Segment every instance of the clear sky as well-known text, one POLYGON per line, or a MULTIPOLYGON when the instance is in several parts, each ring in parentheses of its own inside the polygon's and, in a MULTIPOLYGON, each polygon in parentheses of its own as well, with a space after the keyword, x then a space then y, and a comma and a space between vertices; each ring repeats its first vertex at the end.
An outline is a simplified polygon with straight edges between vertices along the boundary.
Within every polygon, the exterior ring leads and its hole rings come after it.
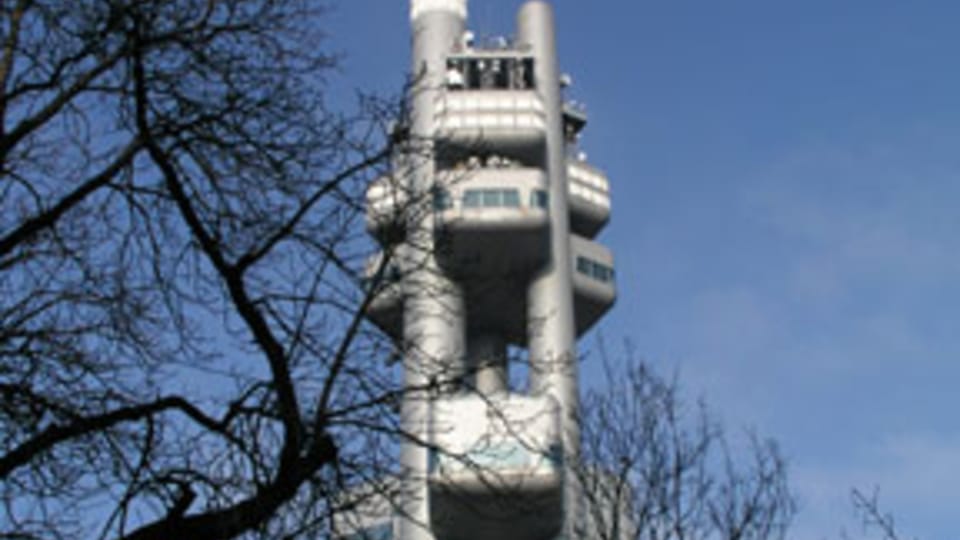
MULTIPOLYGON (((960 2, 916 0, 701 0, 557 0, 561 64, 575 78, 574 97, 588 104, 591 120, 583 142, 592 162, 609 172, 614 196, 613 219, 602 239, 616 254, 620 300, 602 324, 603 339, 612 345, 628 338, 639 352, 667 373, 677 370, 690 396, 702 395, 729 426, 751 426, 780 440, 792 466, 792 481, 802 500, 792 539, 838 538, 842 527, 859 539, 849 500, 849 488, 880 486, 883 501, 906 531, 926 540, 946 540, 958 537, 957 488, 960 483, 960 394, 960 62, 960 2)), ((346 54, 338 87, 396 93, 408 62, 407 0, 340 0, 325 30, 334 46, 346 54)), ((518 0, 471 0, 471 27, 480 34, 510 33, 518 0)))

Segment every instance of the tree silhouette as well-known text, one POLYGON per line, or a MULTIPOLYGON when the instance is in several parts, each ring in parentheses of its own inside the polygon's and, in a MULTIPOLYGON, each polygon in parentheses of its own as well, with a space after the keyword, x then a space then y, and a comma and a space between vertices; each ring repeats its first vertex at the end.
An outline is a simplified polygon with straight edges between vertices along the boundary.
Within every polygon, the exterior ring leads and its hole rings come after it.
POLYGON ((357 115, 344 115, 325 107, 323 78, 336 64, 319 38, 323 12, 313 1, 104 0, 17 0, 0 4, 2 47, 0 54, 0 205, 0 502, 0 538, 221 538, 295 535, 322 526, 332 511, 330 492, 384 467, 398 387, 381 361, 391 350, 360 322, 382 274, 374 268, 369 286, 361 286, 365 249, 356 225, 366 183, 385 168, 391 148, 382 128, 397 112, 384 102, 365 100, 357 115))
POLYGON ((604 359, 605 376, 603 385, 585 396, 582 421, 583 461, 579 473, 587 506, 582 538, 664 540, 697 539, 762 540, 783 539, 796 510, 795 498, 788 485, 786 464, 775 442, 750 434, 745 448, 734 452, 721 426, 711 418, 702 402, 693 408, 683 401, 677 382, 660 376, 646 363, 630 359, 621 368, 604 359))

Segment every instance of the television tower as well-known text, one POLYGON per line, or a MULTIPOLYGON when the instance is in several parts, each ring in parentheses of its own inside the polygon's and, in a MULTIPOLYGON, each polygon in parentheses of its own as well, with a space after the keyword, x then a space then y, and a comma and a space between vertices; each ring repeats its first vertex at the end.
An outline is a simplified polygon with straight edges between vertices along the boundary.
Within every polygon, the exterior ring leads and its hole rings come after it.
POLYGON ((382 284, 366 315, 393 338, 403 352, 406 392, 401 408, 401 424, 407 436, 401 443, 403 502, 388 531, 376 536, 407 540, 572 539, 580 516, 578 482, 570 467, 579 461, 579 401, 576 341, 613 305, 615 294, 612 253, 593 239, 609 220, 610 200, 607 177, 587 162, 576 141, 588 118, 580 106, 563 98, 570 79, 559 71, 553 10, 547 1, 526 1, 518 12, 515 38, 477 42, 467 28, 467 0, 411 0, 412 80, 408 117, 398 131, 393 174, 375 181, 367 192, 367 226, 384 250, 368 264, 369 277, 382 284), (510 387, 507 347, 525 354, 528 380, 523 389, 510 387))

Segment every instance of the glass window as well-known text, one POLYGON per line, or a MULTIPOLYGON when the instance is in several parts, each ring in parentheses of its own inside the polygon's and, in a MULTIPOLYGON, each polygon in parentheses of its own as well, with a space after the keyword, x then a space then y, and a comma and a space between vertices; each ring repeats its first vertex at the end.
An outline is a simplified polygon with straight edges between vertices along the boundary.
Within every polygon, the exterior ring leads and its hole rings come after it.
POLYGON ((515 189, 485 189, 479 190, 476 189, 472 190, 465 190, 463 198, 463 208, 476 208, 483 207, 487 208, 502 207, 520 208, 521 202, 519 191, 515 189))
POLYGON ((592 261, 584 257, 577 257, 577 263, 576 268, 578 272, 588 276, 592 274, 592 261))
POLYGON ((435 211, 442 211, 452 207, 452 203, 449 192, 445 189, 440 187, 433 187, 433 207, 435 211))
POLYGON ((493 60, 492 69, 494 73, 496 89, 510 89, 510 74, 507 68, 507 62, 502 60, 493 60))
POLYGON ((585 257, 578 256, 576 263, 576 271, 604 283, 611 283, 614 279, 614 270, 611 268, 599 263, 585 257))
POLYGON ((521 77, 523 81, 523 87, 532 89, 535 88, 534 69, 534 62, 532 58, 523 59, 522 66, 521 77))
POLYGON ((464 208, 477 208, 481 206, 481 192, 477 190, 466 190, 463 197, 463 204, 464 208))
POLYGON ((593 274, 596 279, 604 283, 608 283, 613 281, 614 273, 612 269, 604 265, 598 263, 594 263, 593 274))
POLYGON ((531 207, 547 209, 548 205, 548 193, 543 190, 535 190, 531 193, 530 202, 531 207))
POLYGON ((476 59, 472 59, 467 62, 466 77, 466 87, 469 89, 475 89, 480 87, 481 70, 476 59))
POLYGON ((534 59, 530 58, 519 58, 511 56, 498 58, 485 57, 481 58, 465 58, 447 59, 447 87, 454 90, 469 89, 535 89, 534 59))

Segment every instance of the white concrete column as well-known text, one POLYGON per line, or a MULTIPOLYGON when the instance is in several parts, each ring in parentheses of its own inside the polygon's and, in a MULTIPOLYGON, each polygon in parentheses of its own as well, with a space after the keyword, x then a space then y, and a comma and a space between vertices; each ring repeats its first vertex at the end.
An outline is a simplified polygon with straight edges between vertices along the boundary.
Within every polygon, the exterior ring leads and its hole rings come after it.
MULTIPOLYGON (((526 1, 518 14, 518 40, 520 44, 530 46, 535 58, 535 85, 545 105, 547 137, 544 165, 550 180, 549 195, 551 230, 549 263, 531 282, 528 294, 528 342, 532 393, 553 395, 560 405, 565 461, 570 465, 578 463, 580 451, 578 374, 573 296, 566 156, 563 128, 562 103, 553 9, 546 1, 526 1)), ((580 511, 578 482, 568 466, 564 494, 565 523, 563 534, 568 538, 573 538, 574 526, 580 511)))
MULTIPOLYGON (((442 273, 435 256, 431 190, 437 173, 433 148, 435 100, 444 83, 446 56, 464 32, 467 0, 411 0, 412 48, 410 111, 410 134, 405 161, 404 180, 412 197, 407 218, 407 239, 404 247, 405 279, 404 345, 405 349, 404 378, 408 393, 404 396, 401 414, 401 427, 416 441, 429 441, 430 400, 464 373, 465 348, 463 295, 460 286, 442 273)), ((404 540, 434 540, 429 528, 428 485, 428 451, 423 444, 405 438, 401 445, 401 463, 404 469, 404 491, 403 512, 408 517, 397 519, 393 537, 404 540)))

